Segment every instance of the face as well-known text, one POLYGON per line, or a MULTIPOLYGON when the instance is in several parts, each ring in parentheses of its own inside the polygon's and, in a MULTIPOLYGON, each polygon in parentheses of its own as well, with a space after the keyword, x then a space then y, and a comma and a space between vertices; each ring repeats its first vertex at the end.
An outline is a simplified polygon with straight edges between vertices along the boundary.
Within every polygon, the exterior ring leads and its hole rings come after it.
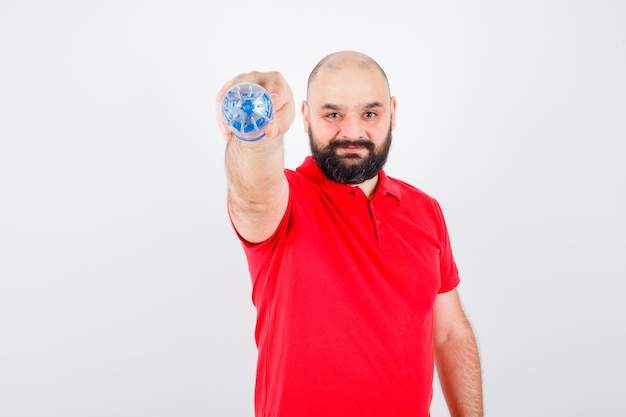
POLYGON ((385 164, 391 143, 392 131, 395 126, 395 98, 390 96, 386 80, 376 68, 366 68, 348 65, 333 69, 325 69, 320 71, 309 87, 308 101, 303 102, 302 109, 305 130, 309 135, 312 154, 313 158, 328 178, 339 183, 356 185, 375 177, 385 164))

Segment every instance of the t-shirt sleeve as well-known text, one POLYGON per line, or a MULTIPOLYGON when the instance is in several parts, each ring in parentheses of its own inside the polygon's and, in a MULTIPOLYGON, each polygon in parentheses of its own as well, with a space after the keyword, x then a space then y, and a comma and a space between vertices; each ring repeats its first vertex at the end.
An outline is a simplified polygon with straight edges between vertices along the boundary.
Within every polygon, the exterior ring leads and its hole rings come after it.
POLYGON ((452 290, 458 286, 460 282, 459 272, 454 258, 448 230, 442 210, 439 203, 435 200, 433 200, 433 204, 439 225, 440 262, 440 275, 441 283, 439 293, 444 293, 452 290))
POLYGON ((264 271, 274 254, 276 249, 287 233, 289 228, 289 224, 291 220, 293 207, 293 196, 294 178, 293 172, 285 169, 285 173, 289 182, 290 190, 287 206, 281 220, 273 234, 268 238, 262 242, 254 243, 248 241, 239 234, 234 226, 231 218, 231 224, 235 232, 241 243, 248 262, 249 271, 254 281, 258 276, 263 275, 264 271))

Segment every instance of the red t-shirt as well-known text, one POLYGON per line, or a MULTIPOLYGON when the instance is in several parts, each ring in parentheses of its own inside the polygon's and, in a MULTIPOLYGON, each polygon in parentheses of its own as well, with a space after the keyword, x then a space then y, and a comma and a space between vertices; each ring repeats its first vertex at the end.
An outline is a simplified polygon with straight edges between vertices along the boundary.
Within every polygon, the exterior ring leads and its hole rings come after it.
POLYGON ((436 295, 456 288, 459 280, 443 215, 437 202, 418 189, 381 172, 377 189, 371 200, 357 187, 339 184, 328 180, 309 155, 298 169, 285 171, 290 187, 288 208, 276 232, 266 242, 251 244, 242 240, 253 284, 252 300, 257 310, 256 339, 258 350, 255 407, 256 417, 427 417, 431 403, 434 366, 432 308, 436 295))

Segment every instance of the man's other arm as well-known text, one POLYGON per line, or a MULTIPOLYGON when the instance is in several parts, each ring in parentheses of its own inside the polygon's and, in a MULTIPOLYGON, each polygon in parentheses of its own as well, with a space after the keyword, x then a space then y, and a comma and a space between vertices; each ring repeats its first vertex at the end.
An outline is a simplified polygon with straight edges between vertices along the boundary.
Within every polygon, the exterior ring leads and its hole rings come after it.
POLYGON ((434 307, 434 342, 437 370, 442 389, 451 417, 483 417, 482 376, 479 355, 475 335, 462 307, 456 289, 437 296, 434 307))

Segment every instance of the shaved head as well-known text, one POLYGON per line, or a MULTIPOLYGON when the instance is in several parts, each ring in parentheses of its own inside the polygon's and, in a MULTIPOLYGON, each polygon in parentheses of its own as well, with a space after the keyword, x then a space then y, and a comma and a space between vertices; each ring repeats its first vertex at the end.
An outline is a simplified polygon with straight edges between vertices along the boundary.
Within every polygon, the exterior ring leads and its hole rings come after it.
POLYGON ((388 88, 389 88, 388 80, 386 74, 376 61, 367 55, 356 51, 338 51, 330 54, 321 59, 311 72, 308 79, 307 88, 307 98, 308 96, 308 91, 320 72, 325 71, 338 71, 350 68, 365 70, 370 70, 375 69, 382 75, 388 88))

